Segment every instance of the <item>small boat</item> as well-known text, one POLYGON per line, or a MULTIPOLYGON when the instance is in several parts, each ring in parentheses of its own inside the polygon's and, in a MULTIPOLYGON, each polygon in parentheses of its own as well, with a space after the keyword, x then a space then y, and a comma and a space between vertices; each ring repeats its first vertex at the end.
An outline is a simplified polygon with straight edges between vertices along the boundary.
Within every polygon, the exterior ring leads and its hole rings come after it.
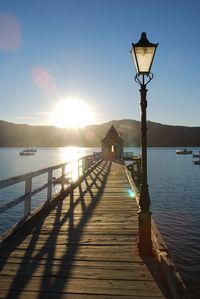
POLYGON ((20 156, 32 156, 36 153, 32 152, 28 152, 22 151, 21 153, 20 151, 20 156))
POLYGON ((193 158, 200 158, 200 150, 198 154, 193 154, 193 158))
POLYGON ((193 158, 200 158, 200 154, 193 154, 193 158))
POLYGON ((182 149, 178 149, 180 150, 176 150, 176 154, 187 155, 188 154, 192 154, 192 150, 182 149))
POLYGON ((24 150, 19 153, 20 156, 31 156, 35 155, 35 154, 37 150, 38 149, 34 149, 28 148, 24 150))
POLYGON ((193 157, 199 158, 199 160, 193 160, 193 164, 198 165, 200 165, 200 152, 199 150, 199 154, 195 154, 195 156, 193 153, 193 157))

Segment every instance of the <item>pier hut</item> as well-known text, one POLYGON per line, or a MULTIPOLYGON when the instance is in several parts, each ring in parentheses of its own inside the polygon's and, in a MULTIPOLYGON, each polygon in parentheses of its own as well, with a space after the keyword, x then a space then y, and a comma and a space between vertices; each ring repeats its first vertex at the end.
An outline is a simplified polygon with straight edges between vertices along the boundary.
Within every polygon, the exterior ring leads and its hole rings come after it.
POLYGON ((101 145, 103 156, 104 159, 107 160, 115 161, 116 160, 121 160, 123 156, 123 145, 124 141, 116 130, 114 126, 112 125, 105 136, 101 141, 101 145))

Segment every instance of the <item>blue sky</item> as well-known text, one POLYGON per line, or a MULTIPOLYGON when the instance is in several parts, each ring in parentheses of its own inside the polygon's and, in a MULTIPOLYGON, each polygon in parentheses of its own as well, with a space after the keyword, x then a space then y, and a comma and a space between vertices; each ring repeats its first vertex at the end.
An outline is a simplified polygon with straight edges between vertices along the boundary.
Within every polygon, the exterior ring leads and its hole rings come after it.
POLYGON ((130 118, 140 120, 139 93, 139 86, 134 81, 135 71, 129 51, 131 47, 131 43, 139 40, 141 32, 145 31, 150 41, 159 43, 152 69, 155 78, 148 84, 148 119, 155 122, 174 125, 200 126, 200 76, 199 72, 200 66, 200 1, 194 0, 99 0, 0 0, 0 100, 1 104, 0 119, 17 123, 26 123, 32 125, 44 125, 51 124, 49 116, 56 108, 57 103, 62 99, 77 98, 87 103, 95 113, 94 124, 116 119, 130 118))

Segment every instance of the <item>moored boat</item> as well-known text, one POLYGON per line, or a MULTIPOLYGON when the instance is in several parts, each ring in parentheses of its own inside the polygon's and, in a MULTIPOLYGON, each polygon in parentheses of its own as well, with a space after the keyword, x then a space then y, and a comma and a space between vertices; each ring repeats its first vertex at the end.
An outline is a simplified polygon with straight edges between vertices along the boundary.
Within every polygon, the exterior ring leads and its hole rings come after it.
POLYGON ((200 158, 200 154, 193 154, 193 158, 200 158))
POLYGON ((193 158, 200 158, 200 151, 198 151, 198 153, 193 154, 193 158))
POLYGON ((24 150, 19 153, 20 156, 31 156, 35 155, 35 154, 37 150, 37 149, 32 148, 28 148, 24 150))
POLYGON ((178 149, 177 151, 176 149, 176 154, 186 155, 187 154, 192 154, 193 151, 192 150, 182 149, 178 149))
POLYGON ((30 152, 22 151, 21 153, 20 151, 20 156, 32 156, 36 154, 34 152, 30 152))
POLYGON ((200 159, 199 160, 195 160, 192 162, 196 165, 200 165, 200 159))

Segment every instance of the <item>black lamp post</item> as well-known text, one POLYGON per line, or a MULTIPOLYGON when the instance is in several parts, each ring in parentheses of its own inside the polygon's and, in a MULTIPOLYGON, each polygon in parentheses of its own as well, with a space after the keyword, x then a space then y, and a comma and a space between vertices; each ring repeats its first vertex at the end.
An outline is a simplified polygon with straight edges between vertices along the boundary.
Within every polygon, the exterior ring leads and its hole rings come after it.
POLYGON ((136 69, 136 73, 135 80, 140 86, 140 90, 141 100, 140 104, 141 106, 141 137, 142 159, 142 168, 141 166, 142 174, 142 178, 139 203, 140 209, 138 213, 139 225, 139 232, 138 249, 141 255, 152 255, 151 226, 150 198, 147 181, 147 135, 146 116, 146 112, 147 104, 146 95, 147 91, 146 86, 153 78, 153 74, 150 72, 156 50, 158 44, 156 44, 149 42, 144 31, 142 34, 141 33, 141 38, 136 44, 132 43, 131 54, 135 64, 136 69))

